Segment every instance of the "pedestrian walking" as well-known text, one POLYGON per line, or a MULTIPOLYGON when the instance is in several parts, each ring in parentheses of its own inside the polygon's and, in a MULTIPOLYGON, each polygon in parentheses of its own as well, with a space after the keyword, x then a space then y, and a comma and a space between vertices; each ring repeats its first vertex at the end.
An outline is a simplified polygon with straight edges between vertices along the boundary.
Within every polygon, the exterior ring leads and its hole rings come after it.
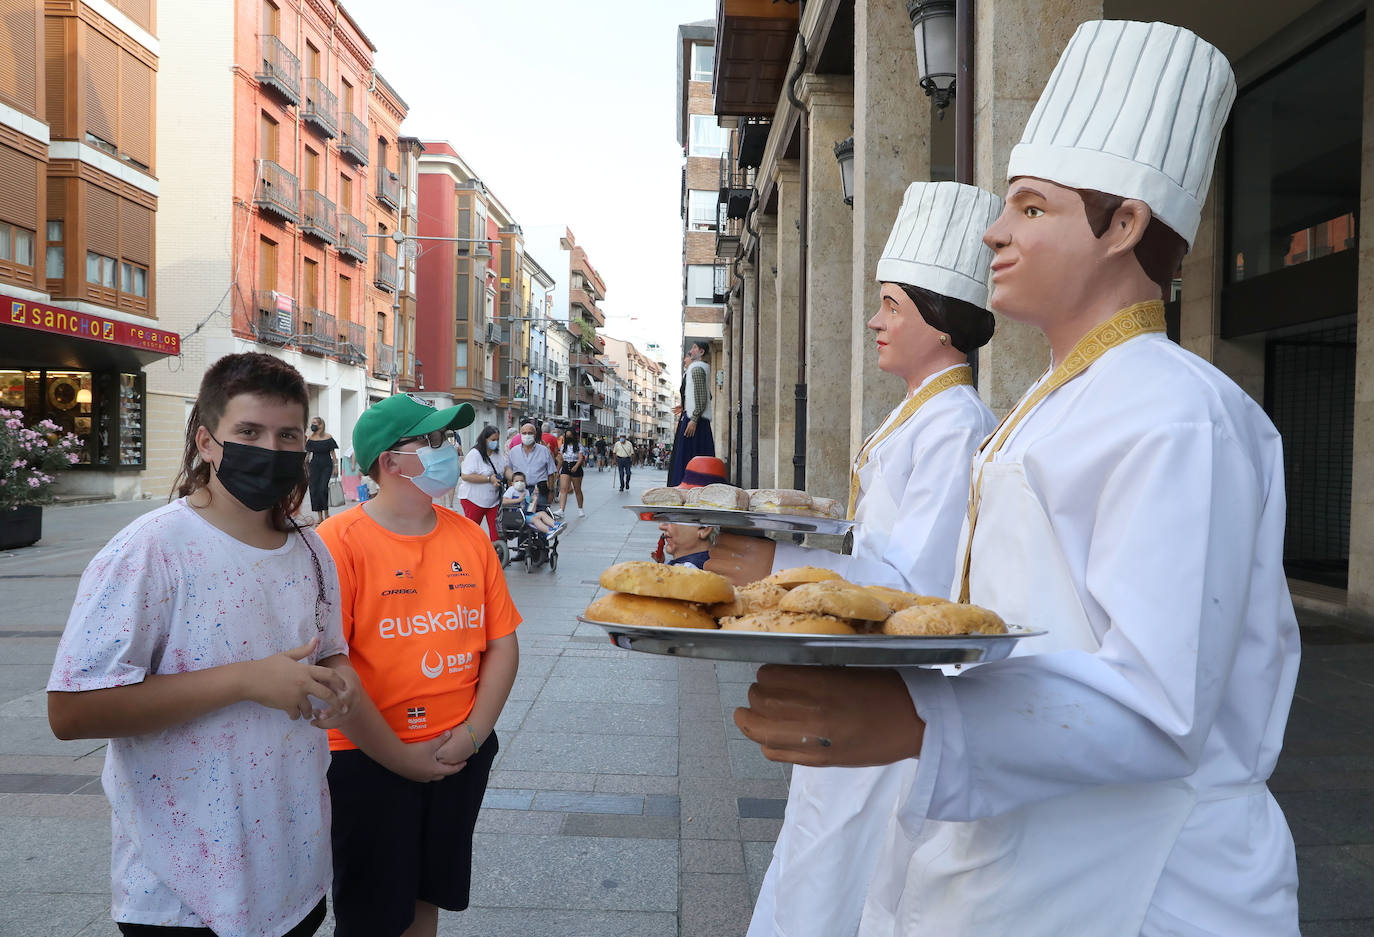
POLYGON ((500 540, 499 502, 508 456, 500 449, 499 432, 495 426, 486 425, 479 434, 472 448, 462 461, 459 490, 460 507, 467 518, 480 526, 484 518, 487 524, 491 541, 500 540))
POLYGON ((519 656, 515 631, 520 621, 491 541, 468 519, 432 501, 458 481, 459 467, 445 435, 473 421, 470 404, 440 410, 409 395, 397 394, 367 409, 354 427, 353 442, 360 463, 379 484, 377 497, 322 524, 320 534, 339 567, 343 628, 351 659, 369 693, 330 737, 335 916, 337 937, 435 937, 439 908, 460 912, 469 905, 473 829, 499 743, 494 728, 514 680, 519 656))
POLYGON ((594 444, 596 456, 596 461, 598 473, 604 471, 607 463, 607 443, 605 437, 597 437, 594 444))
POLYGON ((310 421, 310 434, 304 446, 308 455, 309 493, 311 509, 316 515, 317 525, 330 515, 329 487, 332 479, 338 477, 339 471, 337 442, 325 431, 325 421, 317 416, 310 421))
POLYGON ((682 403, 673 445, 673 459, 670 465, 667 483, 670 487, 679 484, 689 461, 696 455, 715 456, 715 450, 710 421, 705 414, 709 403, 709 367, 705 360, 708 348, 704 341, 693 341, 689 347, 680 393, 682 403))
POLYGON ((633 448, 623 434, 618 439, 613 449, 613 455, 615 456, 618 476, 619 490, 624 491, 628 490, 631 473, 631 461, 633 454, 633 448))
POLYGON ((537 434, 537 425, 531 420, 522 424, 518 445, 508 450, 509 461, 506 471, 508 483, 513 472, 520 472, 535 486, 547 504, 550 500, 549 478, 557 478, 558 467, 550 448, 542 442, 537 434))
POLYGON ((127 525, 92 559, 83 576, 47 685, 49 725, 59 738, 109 739, 103 777, 111 812, 111 914, 123 935, 203 935, 207 937, 309 937, 321 925, 330 883, 328 749, 324 728, 336 724, 365 696, 346 655, 335 566, 319 535, 291 521, 305 494, 307 387, 297 370, 271 355, 250 353, 224 356, 207 369, 189 418, 176 499, 127 525))
POLYGON ((566 503, 570 492, 575 494, 579 517, 585 517, 582 483, 586 461, 586 451, 572 429, 564 431, 561 453, 560 476, 560 499, 558 513, 563 514, 566 508, 566 503))

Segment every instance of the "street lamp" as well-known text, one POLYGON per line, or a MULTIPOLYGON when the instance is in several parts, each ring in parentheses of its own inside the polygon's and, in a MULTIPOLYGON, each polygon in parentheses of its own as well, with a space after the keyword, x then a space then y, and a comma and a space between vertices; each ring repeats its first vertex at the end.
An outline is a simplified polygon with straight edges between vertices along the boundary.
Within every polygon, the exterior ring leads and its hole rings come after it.
POLYGON ((840 168, 844 205, 853 206, 854 158, 854 142, 852 136, 834 144, 834 153, 840 168))
POLYGON ((919 85, 934 102, 941 117, 956 93, 956 0, 907 0, 907 10, 913 29, 918 63, 919 85))

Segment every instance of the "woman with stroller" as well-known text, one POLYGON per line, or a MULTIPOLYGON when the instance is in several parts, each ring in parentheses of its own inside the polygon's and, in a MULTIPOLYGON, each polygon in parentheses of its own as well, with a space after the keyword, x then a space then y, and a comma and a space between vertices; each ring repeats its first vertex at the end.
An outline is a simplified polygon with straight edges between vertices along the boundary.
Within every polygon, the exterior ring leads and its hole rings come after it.
POLYGON ((498 430, 494 426, 486 425, 479 434, 477 440, 462 462, 459 489, 460 502, 464 515, 480 526, 482 519, 486 519, 492 542, 498 540, 500 527, 498 512, 502 480, 508 463, 507 454, 501 450, 498 430))

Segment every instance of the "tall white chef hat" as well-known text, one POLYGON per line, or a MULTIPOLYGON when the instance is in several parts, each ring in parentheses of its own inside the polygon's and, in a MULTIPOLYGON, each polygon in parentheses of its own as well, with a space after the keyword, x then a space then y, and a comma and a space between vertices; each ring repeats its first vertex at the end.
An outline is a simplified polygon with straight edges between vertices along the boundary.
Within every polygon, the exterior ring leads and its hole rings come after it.
POLYGON ((897 217, 876 269, 877 281, 907 284, 964 301, 986 310, 992 252, 982 241, 983 234, 1000 215, 1003 204, 1000 197, 976 187, 953 182, 914 182, 907 189, 897 217))
POLYGON ((1209 185, 1220 136, 1237 91, 1234 76, 1226 56, 1188 30, 1167 24, 1120 21, 1092 21, 1081 24, 1072 36, 1010 157, 1007 179, 1030 175, 1073 188, 1090 189, 1142 201, 1191 247, 1209 185))

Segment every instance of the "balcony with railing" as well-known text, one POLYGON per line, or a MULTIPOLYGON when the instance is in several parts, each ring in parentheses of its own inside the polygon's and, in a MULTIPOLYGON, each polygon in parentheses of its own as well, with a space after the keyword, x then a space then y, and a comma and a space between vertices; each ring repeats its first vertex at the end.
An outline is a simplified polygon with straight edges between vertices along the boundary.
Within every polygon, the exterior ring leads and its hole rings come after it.
POLYGON ((569 291, 569 303, 576 307, 580 307, 588 319, 595 325, 599 327, 605 325, 605 316, 596 304, 592 293, 584 289, 572 287, 569 291))
POLYGON ((368 135, 366 124, 352 113, 343 113, 341 117, 339 143, 340 156, 350 159, 360 166, 365 166, 368 162, 368 135))
POLYGON ((395 292, 397 283, 397 263, 394 257, 380 250, 376 255, 376 263, 374 271, 374 285, 380 289, 390 292, 395 292))
POLYGON ((337 217, 334 203, 315 190, 306 190, 301 194, 299 226, 302 234, 315 237, 331 245, 336 243, 338 235, 337 217))
POLYGON ((717 262, 713 270, 713 303, 722 304, 727 301, 729 289, 729 264, 717 262))
POLYGON ((253 292, 254 304, 254 316, 251 323, 252 332, 258 341, 269 344, 284 345, 294 341, 298 331, 298 309, 295 299, 273 290, 257 290, 253 292))
POLYGON ((389 171, 384 167, 378 167, 377 174, 376 197, 380 203, 394 211, 400 210, 400 181, 397 174, 389 171))
POLYGON ((367 249, 366 228, 362 221, 347 214, 340 214, 340 231, 338 245, 339 252, 341 257, 348 257, 360 263, 367 261, 367 249))
POLYGON ((491 401, 499 400, 501 393, 500 384, 498 381, 490 379, 484 379, 483 383, 484 399, 491 401))
POLYGON ((316 308, 302 307, 299 337, 298 342, 304 351, 320 355, 335 354, 338 340, 338 332, 335 317, 316 308))
POLYGON ((395 360, 395 350, 393 345, 385 343, 378 343, 376 356, 372 364, 372 372, 374 377, 387 379, 391 378, 395 360))
POLYGON ((254 76, 261 87, 270 88, 294 106, 300 103, 300 61, 276 35, 265 35, 260 37, 261 58, 260 65, 254 76))
POLYGON ((366 331, 361 323, 343 322, 338 325, 338 356, 340 360, 349 363, 358 364, 366 361, 366 331))
POLYGON ((258 186, 254 198, 254 203, 260 210, 274 214, 287 221, 296 222, 299 216, 299 187, 297 177, 273 161, 264 159, 260 160, 261 172, 258 186))
POLYGON ((305 103, 301 110, 301 118, 306 124, 314 126, 324 137, 332 139, 338 135, 338 99, 321 78, 309 77, 304 80, 305 103))

